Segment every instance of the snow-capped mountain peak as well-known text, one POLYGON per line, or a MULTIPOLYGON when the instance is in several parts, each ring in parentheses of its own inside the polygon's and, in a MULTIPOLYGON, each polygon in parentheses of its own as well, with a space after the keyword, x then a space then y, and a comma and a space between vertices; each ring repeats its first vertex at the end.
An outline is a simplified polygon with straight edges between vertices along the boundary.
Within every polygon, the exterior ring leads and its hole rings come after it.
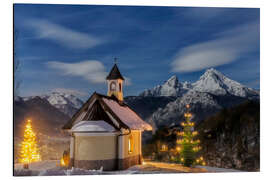
POLYGON ((213 68, 208 68, 210 69, 207 69, 203 75, 211 74, 209 75, 214 74, 215 74, 219 76, 224 76, 222 73, 213 68))
POLYGON ((201 75, 198 81, 197 82, 201 81, 205 81, 206 79, 206 81, 213 80, 214 83, 222 83, 222 82, 230 80, 231 81, 236 84, 240 85, 241 84, 228 78, 220 72, 214 69, 215 68, 210 68, 209 70, 208 68, 202 76, 201 75))
POLYGON ((188 83, 184 85, 180 83, 176 75, 174 75, 168 79, 164 84, 160 85, 157 86, 152 89, 147 89, 140 94, 140 96, 151 96, 155 97, 160 96, 180 96, 187 91, 188 83))
POLYGON ((69 104, 70 105, 77 109, 80 108, 83 103, 80 99, 75 96, 74 95, 60 92, 52 92, 52 93, 40 96, 43 98, 47 99, 50 103, 50 104, 55 105, 65 105, 69 104))
POLYGON ((173 96, 177 97, 181 96, 190 90, 194 90, 194 91, 210 93, 216 95, 228 95, 226 94, 242 97, 250 97, 259 96, 258 92, 241 84, 238 82, 230 79, 220 72, 213 68, 211 68, 206 70, 204 74, 199 78, 199 80, 194 83, 185 82, 181 83, 175 75, 168 79, 163 85, 159 85, 151 89, 147 89, 140 94, 140 96, 173 96))
POLYGON ((216 70, 212 68, 207 70, 206 70, 204 74, 199 78, 199 80, 192 84, 194 90, 201 92, 207 92, 219 95, 222 95, 227 94, 226 88, 224 82, 224 81, 226 78, 225 76, 216 70))
MULTIPOLYGON (((72 94, 61 92, 55 91, 47 94, 41 95, 39 97, 46 100, 53 106, 60 110, 62 112, 70 116, 72 116, 83 104, 83 102, 78 98, 72 94)), ((23 100, 26 101, 27 101, 37 96, 31 96, 29 97, 24 97, 23 100)))
POLYGON ((166 85, 167 85, 171 87, 175 87, 179 86, 178 79, 176 75, 175 75, 171 77, 163 84, 166 85))
POLYGON ((250 96, 255 95, 258 93, 250 88, 246 87, 238 82, 235 81, 230 79, 224 75, 220 72, 212 68, 207 70, 206 70, 204 74, 199 78, 199 80, 192 84, 192 89, 201 92, 206 92, 211 93, 215 95, 224 95, 229 94, 241 97, 246 97, 250 96))

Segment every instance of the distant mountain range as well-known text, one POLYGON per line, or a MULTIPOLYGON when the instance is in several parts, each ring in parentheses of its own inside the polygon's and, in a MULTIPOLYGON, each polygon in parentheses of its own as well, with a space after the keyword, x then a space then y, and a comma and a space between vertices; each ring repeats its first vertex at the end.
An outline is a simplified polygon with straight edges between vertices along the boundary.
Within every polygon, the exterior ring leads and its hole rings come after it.
MULTIPOLYGON (((176 76, 173 76, 167 80, 164 84, 158 85, 152 89, 148 89, 139 94, 138 100, 141 101, 142 97, 154 100, 154 99, 159 98, 161 102, 169 96, 171 101, 164 105, 158 108, 150 115, 143 114, 143 118, 154 126, 156 127, 165 126, 171 126, 178 125, 184 118, 185 104, 191 104, 191 111, 194 115, 193 120, 199 122, 209 116, 219 111, 223 108, 237 105, 247 100, 259 100, 259 91, 247 87, 235 81, 230 79, 215 69, 212 68, 205 71, 205 72, 199 79, 199 80, 193 83, 185 82, 184 83, 180 82, 176 76)), ((140 109, 144 109, 144 105, 137 107, 134 102, 138 101, 133 96, 133 103, 127 102, 129 104, 140 113, 140 109)))
MULTIPOLYGON (((123 99, 129 105, 144 119, 150 123, 155 127, 166 126, 173 126, 178 124, 183 118, 186 103, 191 105, 191 110, 194 114, 194 120, 198 122, 207 117, 217 112, 225 107, 230 107, 241 103, 248 99, 255 100, 259 100, 259 91, 253 89, 245 86, 235 81, 230 79, 215 69, 212 68, 205 71, 205 72, 199 79, 199 80, 193 83, 187 82, 180 82, 175 75, 170 78, 163 84, 150 89, 145 90, 137 96, 128 96, 123 99)), ((59 92, 53 92, 48 94, 37 96, 18 98, 26 103, 30 100, 36 101, 39 98, 46 101, 55 108, 70 118, 82 105, 83 101, 71 94, 59 92)))
POLYGON ((231 95, 240 97, 249 98, 257 97, 259 94, 259 92, 253 89, 247 87, 235 81, 230 79, 224 75, 220 72, 212 68, 207 70, 206 70, 204 74, 200 77, 198 81, 191 83, 187 82, 181 83, 175 75, 168 79, 163 85, 159 85, 151 89, 147 89, 140 94, 140 96, 150 96, 154 97, 165 96, 175 96, 179 97, 191 90, 201 92, 210 93, 214 95, 231 95))
POLYGON ((60 92, 51 92, 51 93, 43 95, 37 96, 23 97, 22 99, 25 101, 27 101, 34 98, 39 97, 42 99, 46 100, 53 106, 58 109, 62 112, 70 117, 82 106, 83 102, 82 100, 71 94, 60 92))
MULTIPOLYGON (((144 119, 150 123, 155 127, 166 126, 173 126, 178 124, 183 118, 186 103, 191 105, 191 110, 194 114, 194 120, 198 122, 207 117, 217 112, 225 107, 230 107, 241 103, 248 99, 255 100, 259 100, 259 91, 253 89, 245 86, 235 81, 230 79, 215 69, 212 68, 205 71, 205 72, 199 79, 199 80, 193 83, 187 82, 180 82, 175 75, 168 79, 164 84, 155 86, 154 88, 145 90, 137 96, 128 96, 123 99, 129 105, 144 119)), ((43 95, 19 98, 26 103, 30 100, 34 100, 38 97, 41 99, 45 100, 51 105, 64 114, 70 117, 82 106, 83 101, 71 94, 60 92, 54 92, 43 95)))

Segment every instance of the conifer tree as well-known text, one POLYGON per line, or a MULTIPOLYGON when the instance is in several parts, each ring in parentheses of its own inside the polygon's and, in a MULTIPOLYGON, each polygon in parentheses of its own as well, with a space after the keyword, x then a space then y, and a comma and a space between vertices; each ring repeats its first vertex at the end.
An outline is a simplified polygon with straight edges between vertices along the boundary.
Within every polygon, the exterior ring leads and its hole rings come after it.
POLYGON ((194 122, 191 122, 192 115, 189 110, 190 106, 186 105, 187 112, 184 114, 185 120, 185 121, 181 123, 182 128, 183 126, 183 130, 182 132, 178 132, 177 137, 177 146, 176 148, 179 153, 179 159, 182 164, 189 167, 193 165, 198 164, 205 165, 205 163, 202 157, 197 158, 198 151, 202 148, 199 146, 200 140, 195 140, 196 135, 197 137, 198 132, 194 130, 194 122))
POLYGON ((38 149, 36 140, 36 136, 32 129, 32 127, 31 120, 27 120, 27 123, 24 132, 24 139, 22 143, 21 142, 21 147, 20 156, 21 154, 20 162, 23 163, 25 168, 28 168, 29 163, 34 162, 40 161, 41 159, 38 149))

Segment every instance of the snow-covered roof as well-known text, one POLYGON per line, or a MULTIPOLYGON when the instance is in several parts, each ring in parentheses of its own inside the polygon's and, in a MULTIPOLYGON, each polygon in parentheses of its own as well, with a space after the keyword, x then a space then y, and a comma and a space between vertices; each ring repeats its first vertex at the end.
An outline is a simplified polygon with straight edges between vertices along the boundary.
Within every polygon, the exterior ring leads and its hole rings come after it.
POLYGON ((76 124, 72 127, 71 131, 76 132, 111 132, 115 131, 115 128, 110 125, 107 122, 100 120, 96 121, 81 121, 76 124))
POLYGON ((124 106, 120 105, 117 101, 103 97, 102 99, 110 108, 118 117, 120 120, 130 128, 132 129, 147 130, 152 130, 152 128, 149 124, 145 122, 132 110, 127 106, 125 104, 124 106))
POLYGON ((77 124, 82 121, 86 121, 93 122, 102 120, 117 130, 123 128, 127 128, 135 130, 152 130, 152 126, 143 121, 128 105, 114 97, 111 97, 99 94, 95 92, 79 110, 73 116, 63 127, 63 129, 73 129, 80 124, 77 124))

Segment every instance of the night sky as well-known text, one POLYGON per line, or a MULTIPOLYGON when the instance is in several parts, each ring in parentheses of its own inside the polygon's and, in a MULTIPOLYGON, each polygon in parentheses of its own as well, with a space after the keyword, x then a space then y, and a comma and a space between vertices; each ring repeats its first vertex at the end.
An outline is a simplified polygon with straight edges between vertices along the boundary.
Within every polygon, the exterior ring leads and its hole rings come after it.
POLYGON ((20 96, 38 95, 56 90, 66 92, 70 92, 84 99, 88 97, 95 91, 106 94, 107 88, 104 79, 114 64, 114 57, 118 58, 117 63, 122 75, 127 79, 124 88, 124 95, 137 95, 145 89, 162 83, 173 75, 177 75, 181 82, 187 81, 194 82, 202 75, 207 68, 213 67, 227 76, 245 85, 256 89, 260 89, 260 42, 259 38, 260 12, 259 8, 193 8, 183 7, 103 6, 81 5, 44 5, 16 4, 14 8, 14 26, 18 36, 15 45, 16 56, 21 61, 21 68, 18 76, 22 81, 20 96))

